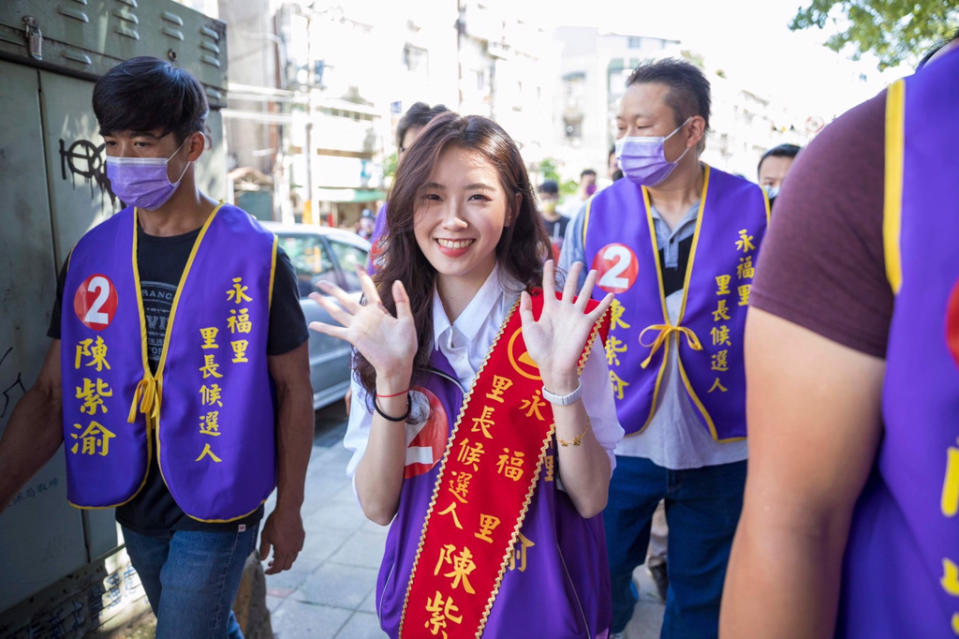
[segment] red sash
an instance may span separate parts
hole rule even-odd
[[[428,509],[406,595],[400,627],[400,637],[440,636],[444,638],[481,637],[514,545],[533,496],[545,455],[555,430],[551,405],[541,397],[542,383],[537,366],[526,351],[517,304],[511,310],[463,404],[447,445]],[[580,373],[597,334],[606,335],[608,313],[595,325],[579,361]],[[533,314],[538,319],[544,303],[541,290],[533,293]],[[591,300],[587,309],[592,309],[598,302]]]

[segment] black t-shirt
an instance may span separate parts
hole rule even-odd
[[[147,334],[149,366],[154,372],[159,362],[168,319],[176,288],[200,229],[181,235],[166,237],[150,236],[138,228],[138,264]],[[215,530],[233,529],[240,524],[253,525],[263,517],[263,506],[241,520],[223,524],[208,524],[188,517],[175,502],[159,472],[156,456],[152,454],[146,484],[132,500],[116,509],[116,518],[123,525],[142,534],[163,534],[173,530]],[[274,284],[270,312],[267,352],[272,356],[281,355],[299,346],[308,339],[308,332],[298,296],[294,269],[287,255],[278,247]],[[48,334],[52,339],[61,339],[61,303],[66,274],[66,263],[59,273],[57,293]]]
[[[551,240],[557,242],[561,245],[566,232],[567,227],[569,223],[569,218],[561,216],[557,219],[552,221],[544,218],[543,219],[544,226]]]
[[[691,250],[693,236],[689,236],[679,242],[679,253],[676,267],[667,267],[665,263],[665,249],[659,248],[659,260],[663,279],[664,295],[667,297],[673,293],[683,288]]]

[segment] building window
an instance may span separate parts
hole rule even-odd
[[[407,70],[413,73],[420,75],[427,76],[428,72],[429,58],[427,50],[407,43],[404,45],[403,54],[403,63]]]
[[[627,36],[627,47],[630,49],[639,49],[643,47],[643,38],[639,36]]]
[[[582,140],[582,125],[583,117],[579,114],[571,114],[563,117],[565,137],[570,140]]]

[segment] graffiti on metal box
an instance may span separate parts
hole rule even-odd
[[[104,195],[108,196],[113,206],[119,200],[112,191],[106,174],[104,156],[105,144],[97,145],[87,139],[78,139],[68,146],[62,137],[59,141],[59,152],[61,163],[61,175],[63,180],[71,179],[75,188],[77,177],[84,179],[91,189],[91,197],[95,196],[98,189],[102,200]]]
[[[22,373],[19,371],[8,373],[3,372],[3,363],[14,349],[9,346],[0,358],[0,396],[0,421],[7,415],[8,409],[15,404],[19,397],[25,394],[26,390],[22,380]]]

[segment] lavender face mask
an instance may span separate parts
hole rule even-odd
[[[667,136],[628,136],[618,139],[615,144],[615,150],[617,159],[624,176],[640,186],[655,186],[668,177],[688,150],[689,146],[674,162],[667,161],[665,157],[664,142],[681,129],[690,120],[688,119]]]
[[[177,189],[190,163],[188,161],[175,184],[169,181],[167,170],[168,162],[183,148],[183,142],[169,158],[106,157],[106,172],[112,190],[125,204],[148,210],[155,210],[167,202]]]

